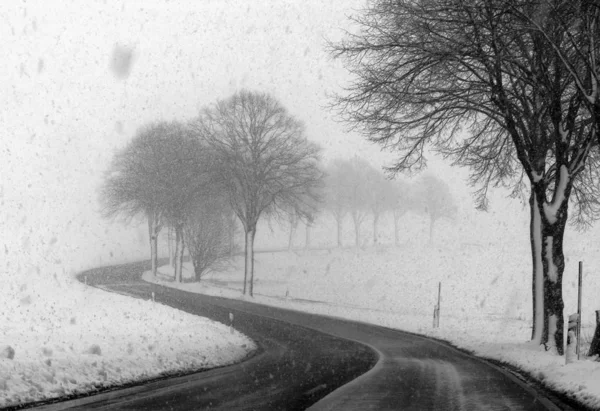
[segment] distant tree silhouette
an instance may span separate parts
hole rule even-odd
[[[349,211],[350,203],[349,191],[347,185],[347,181],[346,174],[351,171],[348,162],[341,159],[334,159],[328,166],[326,170],[325,201],[325,208],[335,219],[337,227],[337,247],[343,247],[343,222],[345,217]]]
[[[393,201],[392,206],[392,212],[394,223],[394,240],[396,245],[399,245],[400,240],[399,231],[399,221],[407,212],[413,210],[417,205],[418,199],[415,198],[416,194],[411,184],[407,182],[399,180],[394,180],[390,186],[390,190]]]
[[[394,209],[395,203],[395,187],[392,181],[386,178],[381,171],[371,167],[364,169],[369,194],[368,205],[373,218],[373,244],[378,244],[378,225],[380,217],[385,213]]]
[[[446,183],[431,173],[424,173],[417,181],[417,186],[418,200],[423,212],[429,217],[429,241],[433,244],[433,235],[435,223],[442,218],[447,218],[452,220],[456,217],[457,209],[456,203]]]

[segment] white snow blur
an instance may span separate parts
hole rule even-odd
[[[440,338],[483,357],[499,360],[513,365],[549,387],[572,396],[591,407],[600,407],[600,363],[586,357],[567,365],[564,357],[545,351],[543,346],[531,344],[531,250],[518,243],[467,243],[459,241],[438,240],[445,246],[427,245],[418,238],[407,236],[403,245],[371,246],[357,251],[353,248],[339,249],[297,250],[293,252],[257,253],[255,259],[255,296],[252,301],[287,308],[363,321]],[[569,247],[564,284],[565,314],[576,312],[576,296],[577,258],[585,258],[584,285],[589,292],[584,293],[583,338],[582,352],[587,353],[594,329],[595,290],[600,289],[600,279],[590,267],[600,267],[600,250],[586,253],[594,243],[580,244],[575,251]],[[243,276],[243,257],[239,256],[228,270],[209,274],[198,283],[172,283],[171,267],[160,267],[160,279],[154,279],[149,272],[144,275],[145,280],[189,291],[232,298],[250,299],[240,294]],[[438,282],[442,283],[440,328],[432,329],[432,312],[436,303]],[[321,239],[333,236],[334,230],[321,226]],[[277,233],[263,227],[263,237],[277,238]],[[184,270],[184,277],[191,277],[193,269],[189,264]]]
[[[31,274],[30,281],[23,282],[17,277],[4,277],[3,289],[10,291],[7,298],[0,299],[0,352],[13,350],[14,356],[0,356],[0,407],[89,392],[102,388],[154,378],[173,372],[206,369],[240,361],[255,349],[254,342],[238,332],[231,334],[227,326],[202,317],[195,316],[154,302],[111,293],[85,286],[73,279],[41,274]]]

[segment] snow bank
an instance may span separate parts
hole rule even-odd
[[[531,276],[528,250],[519,250],[510,246],[466,248],[458,245],[451,248],[425,248],[418,246],[372,248],[358,253],[353,250],[320,250],[292,253],[256,253],[254,301],[281,307],[362,321],[422,334],[445,340],[481,356],[512,364],[555,390],[569,395],[591,407],[600,409],[600,363],[587,358],[565,366],[565,359],[544,351],[543,347],[531,345]],[[162,279],[154,279],[146,272],[144,279],[188,291],[234,298],[249,298],[241,296],[243,273],[243,258],[238,258],[229,270],[208,275],[199,283],[173,284],[170,274],[173,268],[161,267]],[[600,266],[600,261],[589,261],[594,254],[589,253],[584,276],[584,343],[582,352],[586,353],[593,330],[595,298],[600,287],[600,278],[593,275],[593,267]],[[576,310],[576,258],[571,257],[567,262],[564,284],[566,314]],[[437,283],[442,281],[442,292],[440,328],[432,329],[432,316],[437,297]],[[192,276],[193,268],[189,264],[184,270],[184,279]]]
[[[33,281],[21,284],[10,278],[5,286],[8,293],[0,302],[0,348],[11,347],[14,351],[14,358],[0,357],[0,407],[93,391],[97,389],[157,377],[168,373],[205,369],[237,362],[256,348],[252,341],[238,332],[231,334],[228,328],[224,325],[152,302],[110,293],[84,286],[73,279],[60,281],[56,276],[45,277],[33,274]]]

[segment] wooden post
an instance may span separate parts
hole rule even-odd
[[[578,361],[580,358],[580,351],[581,329],[582,315],[581,311],[582,291],[582,261],[579,261],[578,289],[578,308],[577,312],[578,316],[578,320],[576,333],[577,341],[576,351]]]
[[[441,301],[441,282],[439,282],[438,293],[438,297],[437,308],[438,312],[437,319],[437,325],[439,329],[439,323],[441,307],[440,303]]]

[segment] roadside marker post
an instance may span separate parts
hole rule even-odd
[[[441,282],[439,282],[438,287],[438,295],[437,304],[434,308],[433,323],[433,328],[439,328],[440,311],[441,291]]]
[[[441,311],[441,282],[439,282],[438,293],[438,301],[437,306],[438,310],[437,323],[438,329],[439,327],[439,323]]]
[[[577,343],[576,347],[577,359],[580,360],[580,351],[581,329],[582,315],[581,311],[582,293],[582,279],[583,265],[582,261],[579,261],[578,285],[578,311],[577,309],[578,319],[576,333]]]
[[[152,295],[152,301],[155,302],[155,293],[153,290]]]

